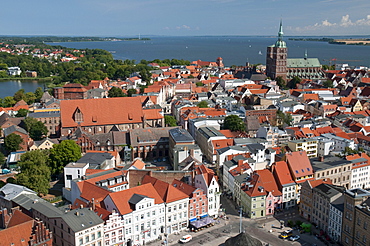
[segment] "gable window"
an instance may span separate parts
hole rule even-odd
[[[73,114],[73,120],[78,123],[81,122],[83,122],[83,114],[79,108],[77,107],[74,113]]]

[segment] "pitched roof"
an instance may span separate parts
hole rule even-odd
[[[288,164],[290,168],[292,176],[297,180],[297,178],[299,178],[304,177],[309,175],[313,175],[313,171],[312,166],[309,160],[305,151],[298,151],[296,152],[291,152],[286,154],[286,161]]]
[[[63,100],[60,105],[61,111],[61,121],[62,127],[75,127],[79,125],[82,126],[105,125],[123,124],[142,123],[144,114],[140,98],[132,97],[121,97],[117,98],[104,98],[94,99],[72,100]],[[80,111],[83,119],[82,122],[77,122],[74,115]]]
[[[290,173],[288,165],[285,161],[279,161],[275,163],[274,167],[274,171],[276,174],[277,180],[282,186],[286,185],[293,184],[295,183]]]
[[[250,183],[253,187],[246,186],[244,190],[247,195],[251,197],[260,196],[264,196],[268,194],[270,192],[275,196],[281,196],[282,194],[280,190],[278,188],[275,179],[272,174],[268,169],[264,169],[262,170],[258,170],[253,173],[252,178]]]
[[[147,183],[142,185],[134,187],[129,189],[116,192],[109,194],[109,198],[110,197],[117,208],[119,213],[122,215],[130,213],[133,211],[133,208],[130,206],[129,201],[134,194],[136,194],[148,197],[154,199],[155,204],[160,204],[164,202],[154,187],[151,183]]]
[[[183,199],[188,198],[188,195],[172,186],[170,184],[150,176],[146,175],[143,179],[143,184],[150,183],[152,184],[164,202],[169,203]]]

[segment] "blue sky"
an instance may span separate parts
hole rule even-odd
[[[317,35],[370,35],[370,0],[364,0],[225,0],[62,0],[15,0],[3,5],[0,18],[0,35],[41,35],[106,36],[131,36],[159,35],[182,36],[215,35],[276,35],[280,18],[283,19],[285,35],[300,35],[304,36]]]

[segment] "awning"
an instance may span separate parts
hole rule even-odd
[[[190,222],[191,226],[195,227],[196,228],[200,228],[208,225],[214,222],[214,220],[213,219],[209,217],[207,217],[194,221]]]

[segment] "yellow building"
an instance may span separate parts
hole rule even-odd
[[[306,151],[308,158],[317,157],[318,150],[317,152],[318,144],[318,140],[310,139],[301,139],[297,140],[292,140],[288,142],[288,146],[293,152],[298,151]]]

